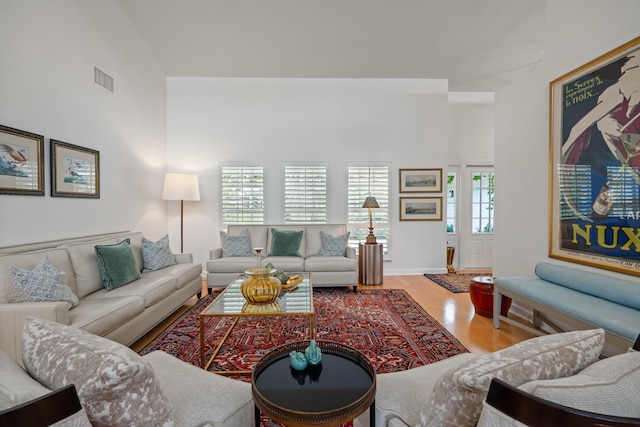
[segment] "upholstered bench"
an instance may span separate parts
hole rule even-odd
[[[499,328],[501,320],[539,335],[544,333],[540,328],[543,321],[553,326],[550,317],[572,328],[579,329],[604,328],[606,335],[606,341],[618,348],[629,348],[637,337],[637,330],[640,323],[640,279],[624,279],[549,263],[538,263],[535,269],[536,277],[517,276],[499,277],[494,280],[494,327]],[[499,308],[503,297],[507,297],[533,308],[533,328],[501,314]]]

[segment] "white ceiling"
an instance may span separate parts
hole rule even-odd
[[[449,78],[449,91],[492,92],[509,83],[517,74],[534,67],[544,59],[546,0],[119,0],[125,10],[169,76],[355,78]]]

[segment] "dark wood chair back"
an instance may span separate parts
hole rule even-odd
[[[74,384],[69,385],[32,400],[0,412],[0,427],[47,427],[76,413],[82,409]]]
[[[486,403],[510,417],[530,427],[552,427],[557,426],[570,427],[640,426],[640,419],[611,416],[593,413],[563,406],[540,398],[527,393],[499,379],[493,378],[486,399]]]

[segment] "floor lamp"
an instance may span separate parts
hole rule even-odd
[[[184,201],[199,201],[200,199],[198,180],[198,176],[193,174],[171,173],[166,173],[165,175],[162,196],[162,200],[180,200],[180,253],[183,253],[183,211]]]

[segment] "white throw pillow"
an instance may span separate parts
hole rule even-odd
[[[319,252],[319,256],[345,256],[347,246],[350,232],[337,236],[333,236],[320,230],[321,242],[321,247]]]
[[[222,257],[247,256],[253,256],[250,237],[250,233],[248,229],[243,229],[237,236],[233,236],[223,231],[220,231],[220,235],[222,244]]]
[[[573,376],[559,379],[534,381],[521,385],[520,389],[533,395],[568,407],[601,414],[625,417],[640,418],[640,355],[640,351],[613,356],[599,361],[589,366],[582,371]]]
[[[23,362],[28,372],[42,384],[51,389],[57,389],[69,384],[75,384],[82,405],[85,409],[93,426],[173,426],[172,405],[164,395],[149,363],[130,349],[118,343],[69,326],[29,316],[25,322],[23,333]]]
[[[170,248],[169,239],[168,235],[165,235],[164,237],[155,242],[154,242],[142,237],[141,242],[141,251],[143,260],[144,268],[143,272],[154,271],[176,264],[175,257]]]
[[[604,344],[604,331],[599,329],[547,335],[530,339],[505,349],[479,357],[455,368],[441,375],[420,414],[419,426],[439,427],[454,426],[476,426],[482,409],[482,402],[486,397],[492,378],[500,378],[515,386],[534,380],[558,378],[573,375],[598,360]]]
[[[21,269],[14,267],[10,267],[9,272],[9,282],[6,289],[6,297],[9,302],[14,303],[26,302],[30,301],[35,302],[53,302],[64,301],[68,303],[70,308],[76,306],[79,302],[78,298],[74,294],[68,284],[66,273],[59,270],[50,263],[49,259],[45,256],[31,271]]]

